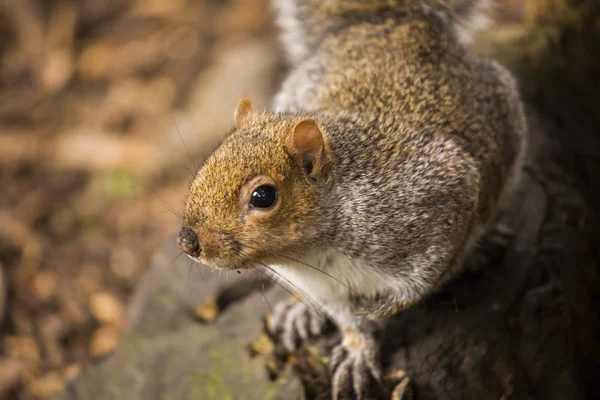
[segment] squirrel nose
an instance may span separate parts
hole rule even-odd
[[[185,227],[180,230],[177,240],[177,245],[187,254],[193,257],[198,257],[201,252],[201,247],[197,236],[193,230],[189,227]]]

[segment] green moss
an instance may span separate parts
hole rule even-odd
[[[185,377],[184,382],[185,391],[191,398],[207,400],[233,400],[233,396],[222,376],[217,373],[207,373],[204,371],[197,371]]]
[[[104,190],[108,199],[115,200],[130,198],[134,196],[138,192],[139,182],[139,177],[129,171],[123,170],[117,170],[107,174],[104,178]]]

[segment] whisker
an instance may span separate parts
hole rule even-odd
[[[173,259],[169,264],[166,269],[170,269],[170,268],[180,256],[184,254],[184,253],[182,250],[178,255],[173,258]]]
[[[266,296],[265,291],[264,284],[264,280],[261,280],[260,284],[261,286],[261,292],[263,296],[263,298],[267,304],[271,312],[272,315],[274,312],[272,307]]]
[[[259,261],[256,261],[260,264],[284,280],[290,285],[299,291],[307,300],[313,307],[311,308],[298,297],[294,296],[308,307],[322,318],[325,318],[328,314],[324,308],[302,289],[296,285],[290,280],[269,266]],[[326,315],[319,313],[316,306],[318,306]]]
[[[161,212],[157,214],[152,216],[152,219],[155,219],[167,212],[169,210],[165,210],[161,211]]]
[[[195,177],[194,173],[186,166],[184,166],[184,167],[189,174],[190,174],[191,178],[188,182],[190,185]]]
[[[279,273],[261,261],[256,260],[254,261],[258,263],[269,270],[273,273],[278,276],[284,280],[292,287],[298,290],[307,300],[312,306],[312,307],[307,304],[297,295],[278,282],[270,276],[259,269],[256,270],[276,283],[299,301],[306,305],[310,310],[314,312],[322,318],[326,317],[317,311],[317,306],[322,310],[328,315],[325,309],[309,295],[303,290],[296,285],[290,280]],[[243,250],[239,250],[239,254],[245,256],[249,256],[246,254],[244,254]]]
[[[198,170],[198,168],[195,164],[187,147],[184,141],[175,116],[173,114],[173,118],[177,132],[187,154],[191,163],[195,170]],[[188,168],[188,170],[192,176],[193,177],[195,176],[194,175]]]
[[[302,265],[306,266],[315,270],[322,273],[327,276],[333,279],[345,287],[349,289],[350,289],[350,287],[340,280],[334,276],[319,268],[302,261],[285,255],[280,253],[276,253],[272,252],[274,253],[267,253],[270,255],[278,256],[298,263]],[[239,245],[247,247],[253,250],[257,250],[257,249],[249,245],[237,242]]]
[[[259,284],[261,288],[261,293],[265,302],[266,302],[272,314],[274,313],[273,309],[265,294],[264,289],[264,279],[261,279],[259,283]],[[247,270],[245,270],[245,271],[249,277],[251,276],[249,271]]]
[[[256,271],[268,278],[274,282],[299,301],[306,305],[310,310],[314,312],[318,315],[322,317],[323,317],[318,311],[309,305],[304,302],[301,298],[283,285],[272,277],[265,273],[265,272],[261,271],[257,268]]]
[[[328,317],[329,315],[322,305],[321,305],[305,291],[299,287],[290,280],[281,274],[276,271],[265,263],[258,260],[253,260],[269,270],[273,273],[281,278],[285,281],[292,287],[299,291],[307,300],[313,306],[311,307],[278,282],[271,277],[261,271],[257,269],[260,273],[268,277],[282,287],[289,293],[300,301],[322,318],[326,317],[318,311],[317,312],[317,308],[321,309]],[[256,249],[251,246],[242,243],[234,239],[226,238],[237,245],[251,249]],[[243,249],[238,249],[239,254],[248,258],[252,258],[249,254],[245,253]],[[318,271],[324,272],[317,268],[313,267]]]
[[[175,208],[171,206],[158,197],[159,196],[154,195],[162,204],[165,208],[173,214],[180,219],[183,219],[183,215],[181,213],[177,212]]]
[[[319,268],[297,259],[285,255],[280,253],[273,253],[274,255],[279,256],[281,257],[308,267],[318,271],[329,277],[333,279],[347,288],[350,289],[349,286],[334,276]]]
[[[195,261],[191,260],[190,259],[190,264],[188,270],[187,278],[186,283],[186,291],[189,295],[189,282],[191,274],[193,262]]]

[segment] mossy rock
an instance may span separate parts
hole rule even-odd
[[[164,252],[158,257],[152,270],[141,283],[130,307],[132,330],[118,348],[104,361],[87,369],[63,392],[54,399],[170,399],[234,400],[239,399],[302,399],[299,381],[288,371],[273,382],[268,379],[263,357],[250,358],[247,345],[259,336],[262,328],[262,317],[270,308],[263,296],[267,296],[270,303],[276,302],[285,292],[272,291],[266,294],[257,289],[256,282],[249,289],[244,281],[209,271],[190,269],[189,261],[182,257],[166,269],[170,262],[179,252],[173,244],[169,244]],[[219,297],[216,305],[219,309],[215,320],[210,323],[201,322],[192,310],[205,299]],[[238,295],[229,294],[226,300],[222,294],[228,291]]]

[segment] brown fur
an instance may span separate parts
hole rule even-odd
[[[331,308],[335,320],[346,309],[361,315],[376,313],[384,317],[432,292],[459,270],[466,254],[491,222],[517,180],[526,136],[526,125],[516,86],[510,74],[494,62],[475,56],[460,38],[456,25],[468,19],[479,0],[429,1],[281,0],[282,23],[291,19],[287,37],[293,69],[274,101],[274,111],[263,113],[250,112],[249,102],[242,101],[236,115],[236,127],[217,151],[210,157],[193,182],[186,205],[184,226],[193,227],[202,245],[201,261],[222,268],[248,268],[282,261],[281,253],[301,259],[306,254],[330,250],[356,261],[403,287],[402,299],[389,287],[370,297],[350,294],[344,304]],[[249,209],[243,194],[253,190],[249,183],[256,179],[270,181],[280,192],[275,208],[263,212]],[[339,326],[368,326],[363,322],[339,319]],[[314,164],[309,175],[305,169],[307,159]],[[293,137],[299,128],[303,133],[300,141]],[[326,258],[321,267],[326,271],[330,262]]]

